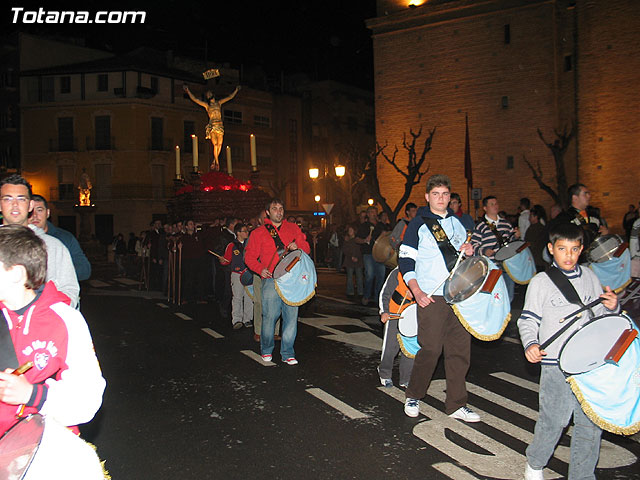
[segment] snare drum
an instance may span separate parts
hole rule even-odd
[[[398,330],[402,336],[409,338],[417,336],[418,327],[417,320],[417,303],[412,303],[406,308],[402,311],[398,320]]]
[[[502,265],[504,270],[515,283],[522,285],[528,284],[531,279],[535,276],[536,272],[535,262],[530,249],[527,247],[515,254],[515,255],[504,260]]]
[[[586,254],[587,259],[592,263],[600,263],[605,262],[614,258],[616,253],[620,246],[624,243],[622,239],[619,235],[610,234],[608,235],[602,235],[598,237],[592,242],[587,251]]]
[[[494,257],[496,261],[502,262],[512,257],[521,252],[529,246],[529,244],[525,242],[520,240],[516,240],[502,247],[496,252]]]
[[[77,436],[67,428],[50,419],[45,419],[39,414],[34,414],[21,419],[0,438],[0,478],[4,479],[27,480],[104,480],[105,476],[99,459],[94,449],[87,443]]]
[[[496,340],[501,336],[510,320],[510,302],[505,282],[501,275],[501,270],[487,258],[482,256],[473,256],[464,260],[452,276],[444,283],[444,299],[449,303],[463,326],[474,337],[484,341]]]
[[[301,250],[294,250],[283,257],[276,266],[273,274],[276,292],[285,303],[292,306],[298,306],[304,304],[315,295],[315,289],[317,282],[317,276],[314,264],[310,257],[306,253]]]

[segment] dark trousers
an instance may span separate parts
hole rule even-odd
[[[418,306],[418,342],[421,348],[416,355],[409,385],[406,391],[406,398],[420,399],[425,396],[440,356],[444,352],[444,361],[446,380],[446,389],[445,412],[451,414],[461,407],[467,405],[467,395],[465,379],[470,363],[470,335],[464,328],[442,296],[433,296],[435,302],[424,308]]]

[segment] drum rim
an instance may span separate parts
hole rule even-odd
[[[398,332],[403,336],[407,338],[413,338],[417,336],[417,303],[414,302],[408,306],[403,310],[402,311],[403,313],[407,311],[409,308],[414,307],[415,311],[416,321],[416,334],[414,335],[406,335],[401,331],[400,327],[401,323],[401,319],[398,320]]]
[[[450,281],[454,277],[448,278],[443,287],[443,297],[447,303],[452,304],[457,304],[469,300],[481,291],[482,287],[486,281],[488,276],[492,270],[491,266],[490,261],[486,256],[482,255],[474,255],[464,260],[460,265],[469,260],[474,259],[480,259],[485,264],[487,268],[487,272],[485,275],[483,280],[479,286],[473,294],[463,300],[457,302],[453,302],[447,299],[445,294],[446,288]]]
[[[509,257],[501,259],[498,258],[498,253],[502,250],[508,248],[512,246],[518,245],[518,248],[525,243],[527,243],[523,240],[515,240],[511,242],[510,242],[506,245],[504,245],[498,249],[494,255],[494,258],[498,261],[505,261],[513,257],[519,253],[520,252],[515,252],[514,254]]]
[[[283,256],[281,258],[276,264],[274,268],[273,274],[273,278],[276,279],[276,278],[280,278],[290,272],[286,272],[286,271],[281,275],[277,277],[275,275],[276,270],[281,263],[287,258],[292,255],[296,255],[294,256],[299,257],[304,253],[302,249],[295,249],[287,253]]]
[[[21,418],[13,425],[0,437],[0,441],[6,438],[9,433],[16,428],[24,422],[33,421],[31,420],[38,417],[41,427],[40,436],[37,443],[31,453],[29,460],[26,465],[20,476],[20,479],[23,479],[28,472],[29,469],[39,450],[44,434],[44,430],[46,426],[44,417],[38,413],[33,413]]]
[[[607,234],[605,235],[601,235],[595,238],[587,250],[586,255],[587,259],[592,263],[603,263],[613,258],[612,256],[624,242],[621,236],[617,234]],[[601,257],[596,260],[592,260],[591,255],[592,251],[598,246],[600,242],[604,243],[603,242],[610,239],[616,239],[618,243],[615,249],[606,251]]]
[[[614,313],[600,315],[592,318],[580,326],[568,336],[558,352],[557,358],[558,366],[562,372],[566,375],[577,375],[591,371],[598,367],[602,365],[602,364],[589,370],[578,372],[569,373],[564,370],[561,365],[561,358],[565,347],[572,338],[589,325],[593,323],[606,317],[622,317],[627,320],[630,328],[635,328],[633,321],[625,312],[621,312],[616,314]]]

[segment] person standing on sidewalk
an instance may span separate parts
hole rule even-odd
[[[253,302],[247,291],[241,281],[241,276],[247,269],[244,259],[244,252],[247,239],[249,235],[247,225],[238,221],[234,227],[234,231],[236,238],[228,244],[221,262],[225,265],[229,265],[231,272],[231,276],[230,280],[232,295],[232,325],[235,330],[240,329],[244,326],[248,328],[253,327],[252,319],[253,315]]]
[[[282,361],[290,365],[295,365],[299,362],[295,357],[294,345],[297,332],[298,308],[287,304],[281,299],[276,290],[273,272],[279,260],[279,250],[290,251],[300,249],[309,254],[311,249],[300,228],[296,225],[284,220],[284,204],[282,200],[274,198],[267,204],[266,209],[268,216],[265,220],[263,226],[259,227],[252,232],[251,238],[245,250],[245,262],[251,270],[260,274],[262,281],[261,297],[262,305],[261,354],[265,362],[271,362],[274,345],[275,322],[282,314],[282,338],[280,350]]]
[[[354,274],[355,272],[356,286],[355,290],[360,298],[363,294],[363,259],[360,247],[355,240],[355,227],[351,225],[347,227],[347,231],[343,245],[343,249],[344,257],[342,266],[345,268],[347,277],[346,294],[348,298],[354,299]]]

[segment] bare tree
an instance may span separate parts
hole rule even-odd
[[[424,139],[424,144],[420,139],[423,129],[422,125],[417,133],[410,128],[409,132],[412,139],[407,140],[406,132],[403,136],[402,146],[407,156],[407,164],[400,167],[398,156],[399,150],[396,145],[390,157],[385,151],[387,144],[381,146],[377,143],[370,163],[376,170],[369,171],[367,176],[371,187],[372,197],[380,203],[389,216],[393,223],[408,200],[414,186],[419,184],[424,176],[430,169],[430,163],[424,167],[427,154],[431,149],[432,141],[436,130],[435,126]],[[380,155],[399,174],[405,179],[403,193],[393,208],[387,203],[385,196],[381,194],[377,175],[377,159]]]
[[[552,144],[545,139],[539,127],[537,130],[538,136],[551,152],[554,158],[555,174],[555,190],[549,183],[545,182],[543,173],[539,160],[535,166],[523,155],[523,159],[532,172],[534,180],[538,183],[539,187],[550,195],[556,203],[566,208],[568,205],[568,186],[564,156],[575,133],[573,126],[567,134],[567,128],[566,124],[562,132],[560,132],[556,129],[553,130],[556,137]]]

